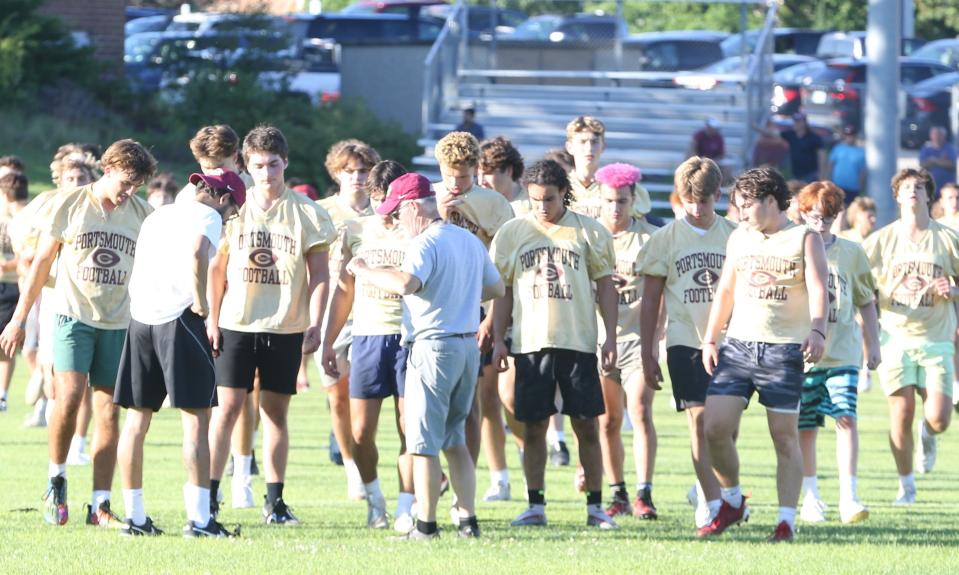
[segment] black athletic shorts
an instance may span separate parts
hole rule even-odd
[[[296,395],[296,381],[302,357],[303,333],[285,334],[259,333],[250,333],[221,329],[221,341],[222,349],[216,359],[217,385],[232,388],[245,388],[248,392],[252,392],[255,372],[259,369],[260,389],[282,394]]]
[[[186,409],[210,408],[216,405],[215,369],[203,319],[187,309],[176,319],[160,325],[150,325],[131,320],[123,346],[114,394],[114,403],[123,407],[147,408],[158,411],[169,394],[171,407]]]
[[[688,407],[688,403],[704,404],[711,377],[706,371],[702,363],[702,350],[686,346],[676,346],[667,347],[667,364],[676,410],[683,411]]]
[[[20,294],[17,283],[0,283],[0,330],[4,329],[12,318],[16,308]]]
[[[515,416],[519,421],[530,422],[542,421],[556,413],[555,396],[557,384],[563,399],[562,413],[571,417],[584,419],[596,417],[606,412],[599,378],[597,354],[564,349],[548,348],[533,353],[513,355],[516,373],[515,384]]]

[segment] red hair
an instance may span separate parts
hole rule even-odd
[[[817,204],[821,205],[824,218],[829,218],[834,217],[841,212],[844,206],[845,193],[831,181],[816,181],[805,186],[800,190],[796,198],[797,199],[800,211],[804,213],[813,210]]]

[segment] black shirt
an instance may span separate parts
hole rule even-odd
[[[824,144],[821,138],[811,130],[807,130],[806,134],[800,137],[793,129],[784,131],[780,136],[790,144],[790,157],[793,177],[799,179],[809,176],[818,179],[819,168],[818,161],[818,150],[822,149]]]

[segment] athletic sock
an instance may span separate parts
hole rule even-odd
[[[211,490],[198,486],[191,486],[195,489],[196,497],[195,506],[193,510],[195,524],[203,526],[208,525],[210,521],[210,504]]]
[[[253,456],[252,455],[241,455],[233,454],[234,464],[234,478],[239,476],[245,478],[251,476],[251,467]]]
[[[650,494],[654,485],[650,482],[637,482],[636,487],[637,493],[638,495],[644,491],[648,491]]]
[[[528,501],[530,505],[541,505],[545,506],[545,491],[542,489],[528,489]]]
[[[602,490],[597,490],[595,491],[587,491],[586,494],[587,506],[594,505],[602,505]]]
[[[733,507],[738,509],[742,506],[743,500],[742,492],[740,486],[735,486],[730,488],[721,488],[721,498]]]
[[[547,432],[547,443],[552,446],[557,446],[559,442],[565,442],[565,435],[564,431],[559,431],[551,430]]]
[[[802,486],[806,494],[811,494],[817,499],[821,499],[818,489],[818,479],[815,475],[813,476],[804,476]]]
[[[275,483],[266,483],[267,493],[267,501],[271,504],[275,504],[277,500],[281,499],[283,490],[284,482],[277,482]]]
[[[915,478],[913,473],[906,475],[900,475],[899,480],[900,486],[906,489],[910,489],[914,491],[916,489]]]
[[[142,489],[123,489],[122,494],[127,518],[131,520],[137,525],[142,525],[146,522],[146,517],[143,496],[143,490]]]
[[[102,503],[110,500],[110,495],[111,495],[109,490],[94,490],[92,493],[92,509],[97,510]]]
[[[379,480],[377,478],[370,482],[364,484],[366,491],[368,499],[376,499],[383,498],[383,494],[382,494]]]
[[[789,525],[791,529],[795,530],[795,525],[796,507],[779,507],[779,512],[778,516],[777,523],[784,521]]]
[[[52,478],[58,476],[66,477],[66,463],[60,463],[60,464],[50,461],[48,465],[48,476]]]
[[[70,443],[69,452],[78,454],[83,452],[85,448],[86,442],[85,436],[79,435],[73,435]]]
[[[619,483],[609,484],[610,489],[613,495],[613,498],[623,501],[629,501],[628,493],[626,487],[625,481]]]
[[[509,473],[508,469],[496,470],[490,469],[490,475],[491,485],[495,486],[501,484],[509,484]]]
[[[397,497],[396,516],[399,516],[405,514],[411,514],[414,498],[414,494],[400,491]]]
[[[210,484],[210,493],[211,501],[218,501],[220,480],[215,480],[211,479]]]
[[[840,475],[840,501],[852,501],[857,499],[857,478],[855,475],[851,476],[844,476]]]
[[[437,523],[436,521],[428,522],[417,519],[416,522],[416,529],[420,532],[424,534],[430,535],[436,533],[438,530]]]

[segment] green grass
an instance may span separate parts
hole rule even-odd
[[[180,462],[180,429],[177,414],[169,409],[158,413],[146,443],[145,496],[147,511],[168,534],[162,538],[126,540],[115,532],[82,525],[82,510],[90,495],[90,467],[69,469],[70,524],[59,529],[44,524],[38,511],[46,480],[46,430],[20,428],[27,411],[22,400],[25,376],[20,364],[11,391],[10,411],[0,414],[0,573],[227,573],[306,572],[507,573],[804,573],[954,573],[959,566],[958,459],[951,430],[942,439],[935,473],[918,478],[919,502],[908,510],[891,507],[898,483],[886,442],[887,417],[883,395],[875,389],[861,399],[860,496],[873,512],[867,523],[844,527],[837,521],[837,488],[833,431],[822,432],[819,448],[821,490],[830,506],[827,523],[814,526],[800,525],[796,543],[776,546],[764,543],[776,520],[775,460],[762,411],[754,405],[745,415],[740,441],[744,489],[751,492],[752,520],[715,541],[697,541],[692,530],[692,510],[684,500],[693,481],[684,416],[671,411],[668,390],[657,396],[655,414],[660,441],[654,496],[662,517],[656,522],[622,519],[619,532],[599,532],[585,528],[584,500],[572,486],[573,468],[548,468],[547,476],[550,528],[511,529],[507,524],[522,508],[522,481],[515,449],[508,449],[514,495],[519,501],[478,505],[483,535],[481,541],[460,541],[448,527],[440,541],[426,545],[391,541],[392,533],[365,530],[365,503],[347,501],[343,470],[327,461],[328,416],[323,392],[317,388],[294,399],[290,419],[292,447],[285,495],[305,525],[294,528],[267,527],[260,522],[259,509],[223,511],[221,518],[229,526],[242,525],[240,540],[183,540],[178,533],[185,521],[181,489],[185,477]],[[384,408],[380,472],[392,512],[396,490],[392,462],[398,443]],[[119,478],[114,481],[115,509],[122,513]],[[478,473],[480,492],[487,486],[487,471],[483,462]],[[253,486],[259,498],[265,489],[259,477]],[[440,505],[444,512],[450,503],[447,495]],[[440,526],[449,524],[443,512]]]

